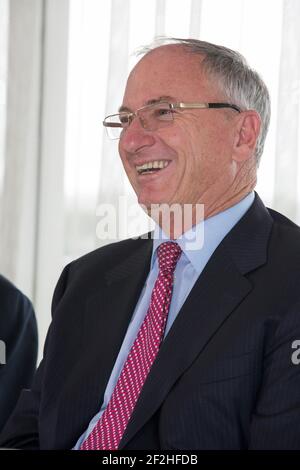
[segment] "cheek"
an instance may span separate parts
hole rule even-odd
[[[228,131],[225,132],[224,127],[211,124],[208,126],[196,124],[187,126],[184,122],[179,122],[176,132],[173,133],[173,143],[178,153],[178,160],[181,167],[181,182],[185,188],[189,187],[189,190],[193,190],[197,181],[197,187],[208,186],[213,185],[215,181],[223,177],[228,170],[226,170],[231,161],[228,144],[224,136],[228,135]]]
[[[196,165],[201,164],[203,169],[212,171],[216,173],[220,172],[222,168],[228,164],[231,159],[231,155],[228,129],[225,129],[224,126],[217,126],[217,123],[211,123],[210,125],[196,126],[185,132],[188,134],[188,142],[186,148],[188,148],[191,156]]]
[[[199,148],[198,142],[199,140],[198,135],[194,133],[190,127],[183,121],[178,120],[175,125],[171,128],[165,129],[163,135],[161,133],[161,138],[164,140],[165,144],[175,152],[177,156],[177,165],[182,166],[191,161],[191,156],[195,153],[199,153],[194,151]]]

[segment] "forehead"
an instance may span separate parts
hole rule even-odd
[[[166,45],[158,48],[150,52],[139,61],[130,74],[127,83],[123,101],[123,105],[133,109],[142,106],[150,100],[155,99],[161,96],[172,96],[175,100],[188,101],[198,101],[212,100],[220,94],[216,85],[212,79],[207,76],[201,64],[203,56],[187,51],[183,46],[177,45]]]

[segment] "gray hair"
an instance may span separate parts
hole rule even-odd
[[[258,73],[249,66],[245,58],[239,53],[228,48],[203,41],[194,39],[169,38],[159,37],[150,45],[139,49],[138,54],[146,54],[162,45],[173,44],[178,44],[183,45],[188,51],[205,56],[201,64],[204,68],[205,72],[217,80],[221,90],[225,95],[226,99],[240,107],[242,110],[251,109],[256,111],[259,115],[261,119],[261,128],[256,144],[255,155],[258,166],[262,154],[267,133],[269,126],[271,111],[270,96],[266,85]]]

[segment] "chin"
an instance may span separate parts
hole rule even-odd
[[[151,205],[163,204],[164,202],[164,198],[158,196],[160,195],[156,194],[153,194],[155,195],[147,195],[147,197],[139,195],[138,198],[138,203],[150,209],[151,207]]]
[[[158,204],[152,201],[144,200],[138,200],[139,205],[140,205],[145,212],[149,215],[151,211],[151,208],[153,204]]]

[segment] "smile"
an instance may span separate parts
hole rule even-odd
[[[139,175],[146,174],[151,174],[161,170],[165,168],[169,165],[170,162],[166,160],[157,160],[155,161],[149,162],[142,165],[138,165],[137,164],[136,169]]]

